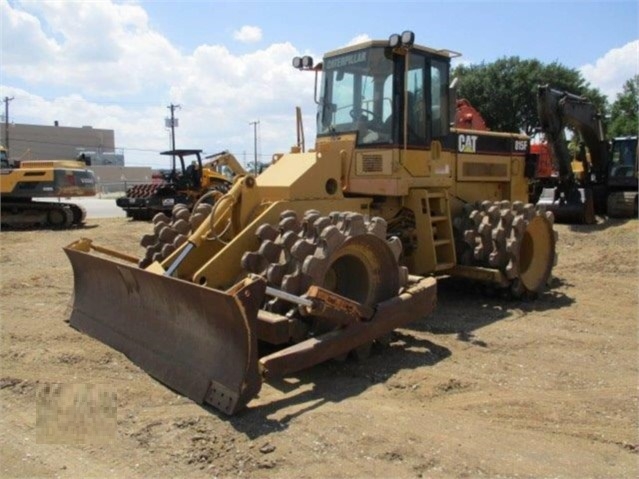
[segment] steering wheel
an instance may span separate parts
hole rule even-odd
[[[363,108],[357,109],[351,109],[349,113],[351,117],[355,122],[363,118],[364,118],[368,121],[370,125],[383,125],[382,119],[377,116],[373,111]]]

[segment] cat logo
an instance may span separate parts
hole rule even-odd
[[[459,135],[458,142],[458,151],[465,153],[476,153],[476,143],[478,136],[474,135],[465,135],[461,134],[463,135]]]

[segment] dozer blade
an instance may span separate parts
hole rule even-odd
[[[74,276],[74,299],[70,322],[71,326],[120,351],[156,379],[178,392],[199,403],[207,403],[228,414],[232,414],[247,404],[260,391],[261,379],[258,369],[256,324],[258,308],[263,299],[266,286],[264,280],[258,277],[247,278],[226,292],[212,289],[117,262],[74,249],[72,244],[64,249],[72,265]]]

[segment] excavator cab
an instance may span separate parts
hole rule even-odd
[[[5,148],[1,146],[0,147],[0,164],[2,169],[6,169],[10,168],[10,166],[7,153]]]
[[[607,215],[613,217],[637,217],[638,213],[638,152],[639,150],[637,136],[617,137],[612,140],[607,180],[608,197],[606,203]]]
[[[622,137],[613,139],[611,147],[611,153],[608,177],[611,181],[626,178],[630,179],[635,178],[636,184],[637,168],[637,160],[638,142],[637,137]]]

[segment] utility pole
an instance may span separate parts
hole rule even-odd
[[[15,98],[13,97],[10,98],[5,96],[3,100],[5,104],[5,145],[4,145],[6,150],[7,158],[9,158],[10,151],[9,144],[9,102]]]
[[[258,170],[257,149],[257,126],[260,122],[259,121],[249,122],[250,125],[253,125],[254,129],[254,173],[256,177],[258,174]]]
[[[175,150],[175,129],[178,125],[178,119],[174,115],[175,109],[179,109],[182,107],[179,105],[175,105],[171,103],[167,108],[169,108],[171,114],[170,119],[166,119],[165,124],[171,128],[171,150]],[[172,162],[173,170],[175,170],[175,155],[172,155]]]

